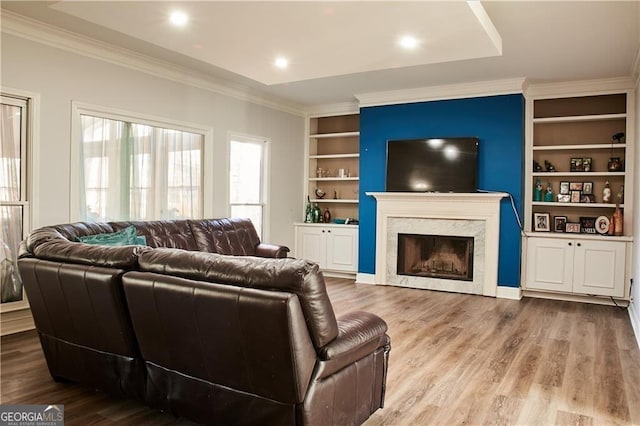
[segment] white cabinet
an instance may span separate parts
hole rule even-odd
[[[526,280],[525,289],[561,292],[585,295],[606,296],[625,298],[625,280],[626,242],[609,240],[603,241],[584,239],[529,237],[527,241]]]
[[[295,249],[296,257],[306,259],[318,263],[321,269],[330,272],[356,273],[358,260],[358,227],[353,225],[310,224],[295,224],[295,235],[296,245]]]

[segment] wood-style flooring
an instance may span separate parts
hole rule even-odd
[[[475,425],[494,424],[517,425],[640,425],[640,355],[626,311],[615,307],[527,298],[519,301],[382,286],[354,285],[353,281],[327,278],[330,299],[338,316],[352,310],[367,310],[387,320],[392,345],[388,375],[385,407],[377,412],[366,422],[366,426],[391,425]],[[132,401],[121,400],[79,385],[56,383],[50,378],[35,331],[1,338],[0,379],[0,404],[65,404],[66,425],[111,424],[141,425],[191,424]]]

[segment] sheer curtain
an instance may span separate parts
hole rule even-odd
[[[202,160],[203,135],[187,132],[116,120],[82,115],[81,120],[82,129],[83,187],[81,191],[85,198],[82,202],[85,207],[85,220],[109,221],[114,220],[145,220],[202,217]]]
[[[22,286],[16,265],[18,247],[22,239],[24,207],[22,180],[22,140],[21,136],[23,107],[2,103],[0,111],[0,135],[1,139],[0,148],[0,290],[2,303],[22,300]]]

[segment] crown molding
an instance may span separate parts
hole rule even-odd
[[[354,101],[353,102],[349,102],[311,106],[307,110],[307,115],[310,117],[318,117],[330,115],[340,115],[355,114],[359,113],[359,106],[358,102]]]
[[[306,111],[304,105],[294,103],[272,96],[268,96],[258,93],[254,89],[195,71],[191,69],[135,52],[68,31],[3,9],[0,14],[2,19],[1,32],[33,41],[39,43],[124,67],[172,81],[252,103],[299,116],[305,116]]]
[[[438,100],[455,99],[501,95],[523,93],[523,88],[526,78],[514,78],[501,80],[483,81],[439,86],[435,86],[389,91],[356,94],[355,96],[359,101],[361,107],[365,107],[431,101]]]
[[[540,83],[536,84],[532,83],[528,86],[524,96],[529,97],[541,98],[548,97],[574,96],[578,93],[586,95],[594,95],[611,92],[611,91],[630,90],[635,87],[634,79],[630,77],[617,77],[613,78],[560,82]]]

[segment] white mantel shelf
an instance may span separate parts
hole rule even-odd
[[[489,202],[494,202],[508,196],[508,193],[498,192],[459,193],[456,193],[403,192],[366,192],[366,195],[372,196],[378,200],[401,201],[412,202],[410,201],[424,202],[425,200],[447,202],[480,202],[484,201]]]
[[[382,285],[390,284],[390,277],[388,268],[393,262],[387,259],[389,249],[393,258],[393,247],[388,247],[390,224],[396,218],[410,219],[435,219],[479,221],[484,222],[483,275],[479,294],[496,297],[497,289],[500,203],[502,198],[508,197],[508,193],[498,192],[464,193],[427,193],[395,192],[366,192],[366,195],[374,197],[377,201],[376,214],[376,263],[375,284]],[[418,288],[441,289],[422,286]],[[391,286],[399,284],[391,282]]]

